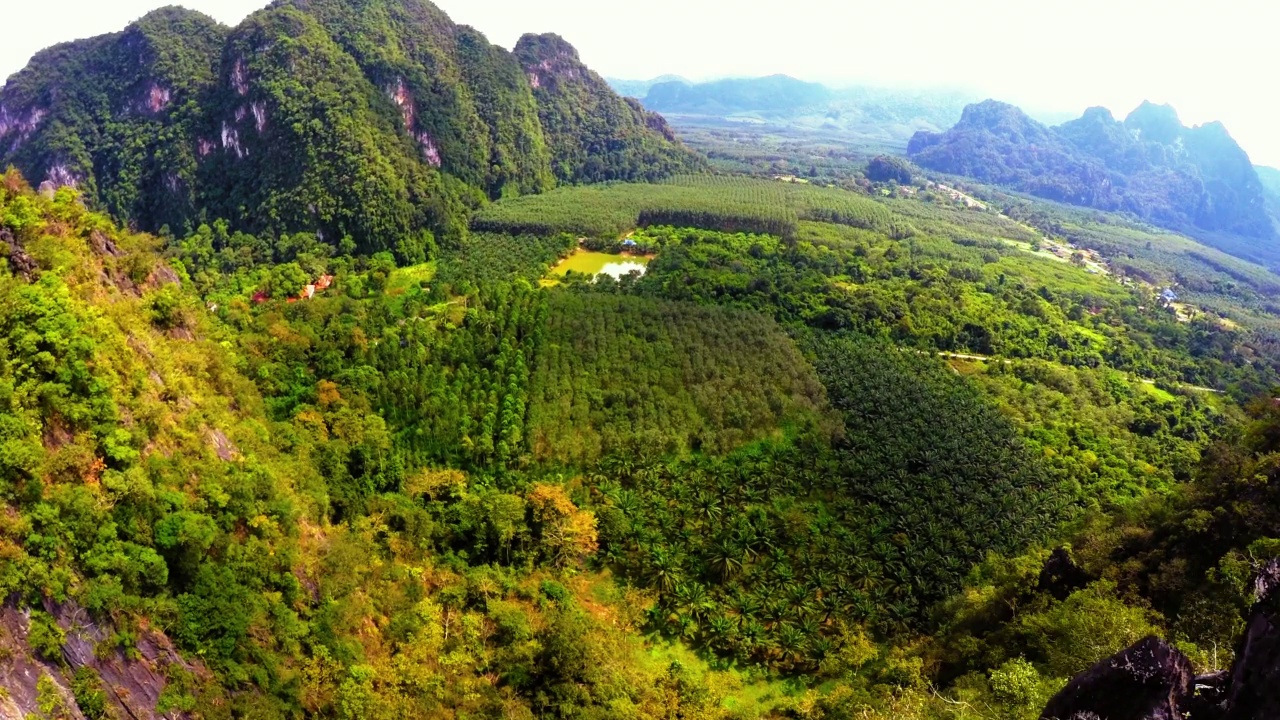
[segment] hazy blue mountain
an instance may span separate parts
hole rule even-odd
[[[678,81],[660,83],[652,86],[644,99],[646,107],[655,111],[674,114],[711,115],[731,115],[737,113],[749,112],[788,114],[801,109],[824,105],[834,99],[834,92],[821,84],[802,81],[785,75],[775,75],[762,78],[720,80],[701,84],[690,84]]]
[[[783,75],[769,77],[725,79],[694,84],[682,78],[661,78],[651,81],[610,81],[619,94],[640,96],[647,109],[678,118],[678,122],[716,123],[721,122],[750,123],[784,131],[804,131],[840,135],[853,139],[903,147],[914,133],[921,130],[938,131],[949,127],[959,120],[964,106],[977,98],[955,90],[917,90],[859,86],[836,88]]]
[[[1280,202],[1280,169],[1264,166],[1255,166],[1255,170],[1263,187],[1265,192],[1275,201]]]
[[[646,80],[632,80],[613,78],[605,78],[607,83],[611,86],[616,93],[625,97],[630,97],[638,99],[643,99],[652,87],[661,83],[676,82],[687,84],[692,84],[692,82],[678,75],[668,74]]]
[[[924,167],[1004,185],[1045,198],[1106,210],[1125,211],[1164,227],[1226,233],[1257,239],[1272,239],[1275,234],[1260,179],[1246,154],[1219,122],[1185,128],[1172,107],[1145,103],[1120,122],[1106,108],[1091,108],[1080,118],[1056,127],[1045,126],[1011,105],[990,100],[966,108],[960,122],[944,133],[920,132],[909,142],[908,156]]]

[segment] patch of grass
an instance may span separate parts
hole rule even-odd
[[[1163,402],[1173,402],[1177,399],[1172,393],[1159,387],[1155,383],[1143,381],[1138,381],[1136,384],[1137,388]]]
[[[1002,243],[1009,246],[1039,258],[1045,259],[1060,263],[1068,263],[1069,259],[1058,256],[1053,253],[1043,249],[1034,249],[1030,242],[1015,240],[1007,238],[996,238]]]
[[[434,279],[437,271],[437,264],[434,260],[426,263],[398,269],[393,272],[388,283],[387,291],[391,294],[398,294],[410,289],[421,285]]]
[[[738,717],[763,717],[802,691],[794,682],[769,676],[758,670],[745,671],[736,667],[721,669],[714,668],[696,652],[683,643],[654,638],[648,648],[645,662],[655,671],[677,665],[694,678],[705,681],[721,699],[721,707],[746,714]]]
[[[998,262],[988,267],[996,272],[1020,276],[1052,288],[1054,293],[1088,295],[1120,303],[1131,296],[1129,289],[1112,279],[1085,271],[1068,263],[1056,262],[1045,262],[1037,255],[1033,257],[1020,255],[1002,256]]]

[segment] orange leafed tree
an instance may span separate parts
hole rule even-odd
[[[580,563],[598,549],[597,521],[593,512],[579,509],[568,497],[563,488],[557,485],[535,484],[529,493],[528,499],[533,511],[533,517],[543,550],[549,559],[559,567]]]

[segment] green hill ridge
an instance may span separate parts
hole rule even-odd
[[[89,203],[144,231],[184,233],[202,222],[225,218],[236,229],[271,235],[300,231],[320,232],[327,242],[366,251],[395,250],[408,259],[420,255],[432,235],[457,238],[472,210],[497,197],[540,192],[561,184],[606,180],[651,180],[704,166],[699,156],[682,147],[661,118],[620,97],[579,61],[571,45],[548,36],[526,36],[512,53],[493,45],[474,29],[454,24],[438,7],[421,0],[282,0],[229,29],[202,14],[175,7],[154,11],[119,33],[61,45],[39,53],[0,90],[0,165],[14,165],[36,185],[77,187]]]
[[[1091,108],[1080,118],[1056,127],[1044,126],[1010,104],[990,100],[967,107],[960,122],[944,133],[918,132],[907,147],[912,160],[923,167],[1003,185],[1047,199],[1109,211],[1125,212],[1162,227],[1188,232],[1239,256],[1276,265],[1275,232],[1260,178],[1245,153],[1220,122],[1185,128],[1172,107],[1145,102],[1121,122],[1103,107]]]

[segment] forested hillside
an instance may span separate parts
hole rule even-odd
[[[41,52],[0,91],[0,165],[12,164],[39,185],[77,187],[90,204],[144,230],[179,235],[221,218],[234,229],[274,237],[297,231],[315,232],[343,252],[392,250],[403,259],[420,259],[432,246],[432,236],[460,238],[470,212],[493,198],[545,191],[556,184],[615,179],[651,179],[700,168],[704,162],[677,142],[661,118],[617,96],[579,61],[567,43],[526,38],[513,54],[493,45],[472,28],[458,26],[427,0],[368,0],[355,3],[281,0],[231,30],[200,14],[174,7],[156,11],[116,34],[66,44]]]
[[[913,161],[925,167],[1007,186],[1044,198],[1110,211],[1121,211],[1166,228],[1196,233],[1210,243],[1244,257],[1276,266],[1280,256],[1276,248],[1276,235],[1261,181],[1247,156],[1219,122],[1186,129],[1172,108],[1145,103],[1121,122],[1104,108],[1091,108],[1079,119],[1051,129],[1031,119],[1015,107],[991,100],[967,107],[963,119],[945,133],[918,133],[907,150]]]
[[[614,180],[656,180],[681,171],[705,168],[704,160],[680,145],[671,129],[659,114],[647,111],[635,100],[617,96],[604,79],[582,64],[575,49],[556,34],[524,35],[513,50],[532,84],[544,130],[553,153],[556,175],[563,180],[578,182],[600,182]]]
[[[646,86],[648,105],[616,95],[557,34],[526,35],[508,52],[424,0],[278,0],[231,29],[183,8],[158,9],[119,33],[49,48],[0,89],[0,315],[0,720],[481,720],[1261,720],[1279,714],[1280,544],[1276,460],[1280,439],[1280,253],[1274,249],[1274,173],[1254,166],[1219,124],[1186,129],[1170,108],[1144,105],[1121,123],[1101,108],[1053,129],[993,101],[960,110],[957,95],[829,88],[783,78]],[[762,121],[753,133],[703,126],[697,155],[653,108]],[[873,131],[875,151],[830,138]],[[919,129],[908,162],[889,147]]]
[[[177,8],[166,8],[147,15],[119,34],[64,44],[39,52],[25,69],[8,79],[0,93],[0,164],[17,166],[38,184],[47,181],[54,187],[68,185],[79,188],[107,212],[154,230],[167,225],[179,229],[196,213],[201,201],[197,181],[200,151],[195,135],[203,129],[205,93],[217,80],[221,52],[230,31],[206,16]]]
[[[1200,668],[1225,667],[1240,637],[1249,574],[1273,551],[1262,486],[1236,479],[1263,477],[1274,413],[1266,392],[1280,380],[1274,297],[1280,276],[1182,238],[985,190],[878,182],[870,193],[745,178],[681,176],[664,183],[571,188],[496,202],[416,265],[311,233],[253,234],[220,220],[167,240],[120,230],[69,187],[41,196],[10,171],[0,188],[0,544],[2,712],[48,717],[615,718],[1034,718],[1072,674],[1152,633],[1169,639]],[[231,52],[288,28],[296,40],[274,49],[335,70],[334,82],[364,82],[320,21],[283,7],[234,31]],[[563,257],[588,248],[653,255],[643,276],[543,278]],[[336,92],[334,116],[375,127],[378,112]],[[252,93],[296,90],[255,65]]]

